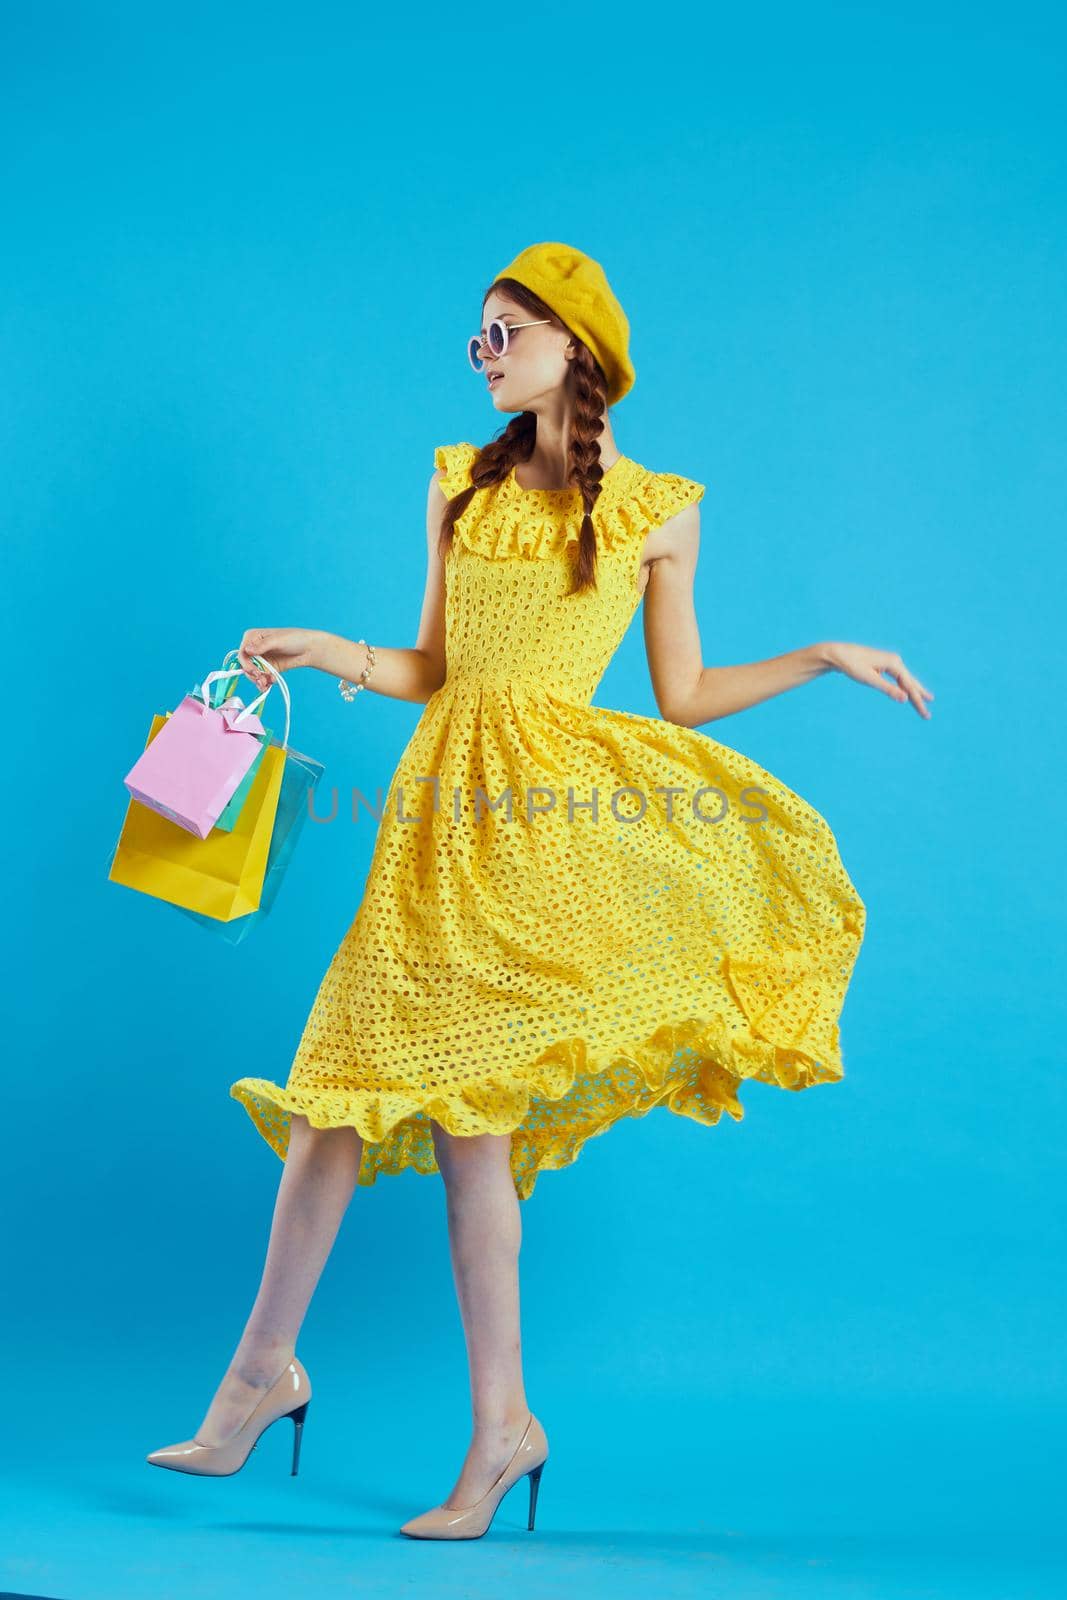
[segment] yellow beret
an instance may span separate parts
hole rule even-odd
[[[495,278],[511,277],[538,295],[589,348],[606,375],[608,405],[615,404],[631,389],[636,375],[628,354],[629,324],[600,264],[579,250],[560,242],[543,242],[526,247]]]

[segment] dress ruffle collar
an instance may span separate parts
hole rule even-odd
[[[580,493],[574,485],[561,489],[523,489],[515,480],[514,468],[502,482],[476,492],[454,529],[454,537],[473,553],[490,558],[522,557],[542,560],[557,554],[579,540],[582,518]],[[673,473],[656,473],[621,455],[604,474],[592,518],[599,548],[611,550],[641,542],[651,528],[662,524],[686,505],[701,500],[706,486]],[[436,449],[436,464],[446,471],[441,488],[449,499],[470,486],[469,470],[479,451],[467,442]]]

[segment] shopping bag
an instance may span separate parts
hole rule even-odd
[[[259,906],[286,761],[286,751],[273,743],[264,749],[250,793],[231,832],[212,831],[203,839],[131,796],[108,874],[110,880],[223,923],[246,914]],[[164,734],[169,718],[157,713],[149,731],[146,750]]]
[[[210,703],[208,688],[213,681],[241,674],[237,667],[210,673],[201,687],[202,697],[188,693],[155,733],[123,780],[133,799],[205,841],[225,806],[263,747],[254,735],[264,731],[257,712],[269,693],[270,685],[246,707],[235,694],[216,710]],[[283,744],[288,742],[289,696],[280,674],[274,673],[286,701],[286,733]]]
[[[255,757],[258,745],[252,734],[263,731],[258,717],[235,696],[232,703],[217,711],[187,694],[168,717],[123,780],[132,798],[204,840]]]
[[[259,907],[224,923],[187,908],[179,907],[183,914],[215,931],[228,943],[239,944],[262,917],[267,915],[273,905],[311,808],[315,789],[324,771],[324,766],[309,756],[290,747],[285,750],[285,763],[277,812],[270,844]],[[276,741],[271,741],[272,748],[277,748]]]

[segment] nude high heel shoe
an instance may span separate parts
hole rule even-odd
[[[274,1422],[288,1415],[294,1422],[294,1444],[291,1475],[297,1474],[303,1425],[312,1393],[309,1377],[301,1363],[294,1355],[279,1377],[263,1395],[237,1433],[218,1446],[204,1445],[195,1438],[155,1450],[144,1458],[150,1464],[192,1474],[221,1476],[234,1474],[244,1465],[262,1433]]]
[[[525,1475],[530,1479],[528,1531],[533,1531],[537,1496],[544,1463],[548,1457],[548,1440],[538,1419],[531,1413],[526,1429],[510,1461],[484,1496],[471,1506],[459,1508],[441,1505],[419,1515],[402,1525],[399,1531],[409,1537],[441,1539],[464,1539],[481,1537],[489,1528],[500,1502],[509,1489]]]

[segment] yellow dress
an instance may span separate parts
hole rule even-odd
[[[511,1166],[519,1199],[531,1196],[539,1173],[574,1163],[588,1139],[658,1106],[711,1126],[725,1113],[741,1121],[740,1087],[748,1078],[795,1091],[843,1077],[838,1020],[864,931],[865,909],[841,861],[834,835],[818,812],[755,762],[695,729],[589,703],[641,600],[637,585],[645,535],[705,492],[702,484],[619,457],[604,475],[593,518],[598,542],[596,591],[567,595],[582,506],[578,490],[524,490],[513,479],[474,493],[445,560],[447,678],[427,701],[392,778],[358,910],[322,979],[284,1088],[263,1078],[243,1077],[229,1091],[284,1160],[294,1111],[318,1127],[354,1125],[365,1141],[358,1183],[372,1185],[380,1173],[437,1172],[431,1123],[458,1135],[511,1132]],[[464,442],[435,450],[448,498],[467,488],[476,446]]]

